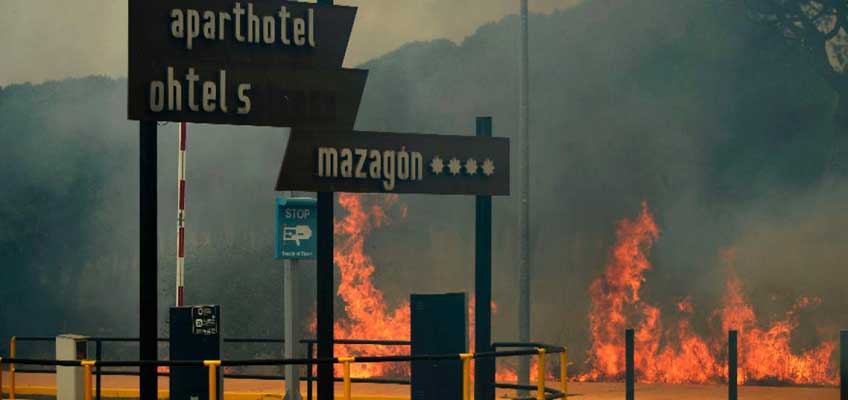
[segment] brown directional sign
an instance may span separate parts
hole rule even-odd
[[[308,67],[337,68],[342,66],[356,14],[356,7],[318,5],[320,4],[281,0],[129,0],[129,42],[130,72],[134,67],[147,68],[149,60],[165,62],[190,59],[196,62],[214,62],[223,65],[243,64],[282,67]]]
[[[485,195],[509,195],[509,139],[468,136],[340,131],[316,132],[293,130],[288,143],[275,190],[383,193],[478,194]]]
[[[181,121],[221,124],[295,127],[313,129],[349,129],[353,126],[367,75],[366,71],[341,69],[357,8],[280,0],[129,0],[129,64],[128,119],[140,120]]]
[[[312,129],[352,129],[354,124],[367,77],[366,70],[336,69],[325,70],[311,69],[267,68],[248,66],[225,70],[216,66],[193,63],[173,63],[157,66],[135,77],[140,78],[129,82],[129,118],[137,120],[177,121],[239,125],[308,127]]]

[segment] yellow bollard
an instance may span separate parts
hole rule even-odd
[[[471,400],[471,385],[470,374],[471,370],[470,366],[470,362],[474,357],[474,353],[463,353],[459,355],[462,361],[463,369],[463,375],[462,379],[463,383],[463,400]]]
[[[92,400],[92,367],[95,363],[95,361],[86,360],[82,360],[81,363],[84,369],[84,400]]]
[[[217,378],[216,367],[221,365],[221,360],[204,360],[204,366],[207,366],[209,371],[208,379],[209,391],[209,400],[216,400],[217,396]]]
[[[14,363],[11,363],[9,369],[10,382],[9,397],[10,400],[15,400],[15,393],[16,389],[15,384],[15,373],[16,369]],[[10,356],[13,360],[16,356],[16,337],[12,336],[10,340]]]
[[[339,357],[338,360],[343,363],[343,400],[351,400],[351,383],[350,368],[350,364],[355,361],[355,357]]]
[[[537,349],[539,356],[538,355],[537,372],[537,400],[545,400],[545,356],[546,350],[543,348],[539,348]]]
[[[561,377],[560,375],[561,383],[561,390],[563,394],[564,400],[567,396],[567,349],[563,348],[563,350],[560,354],[560,369]]]

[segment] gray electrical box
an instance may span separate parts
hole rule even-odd
[[[222,344],[220,305],[200,305],[184,307],[170,307],[170,360],[220,360]],[[200,366],[196,367],[170,367],[170,400],[208,400],[208,368]],[[222,368],[218,368],[217,398],[222,400]]]
[[[82,400],[84,397],[84,376],[82,367],[57,366],[56,370],[57,400]],[[74,334],[64,334],[56,337],[55,346],[55,355],[56,360],[84,360],[88,358],[87,351],[87,347],[88,337]]]

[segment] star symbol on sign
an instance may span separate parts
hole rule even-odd
[[[482,169],[483,173],[487,176],[492,176],[495,170],[495,166],[492,160],[488,159],[487,159],[483,161]]]
[[[455,157],[450,160],[450,161],[448,165],[449,172],[453,175],[458,175],[461,169],[461,164],[459,160]]]
[[[444,166],[443,160],[438,156],[435,156],[432,160],[430,164],[431,169],[433,173],[439,175],[443,172]]]
[[[465,165],[466,173],[470,175],[476,175],[478,168],[477,162],[474,158],[470,158],[466,161]]]

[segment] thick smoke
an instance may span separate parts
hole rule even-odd
[[[587,347],[588,285],[605,264],[617,220],[637,213],[643,200],[652,205],[661,234],[654,247],[645,295],[664,305],[689,294],[700,309],[713,309],[724,282],[718,252],[731,246],[738,251],[737,267],[756,307],[766,310],[776,302],[791,302],[799,295],[819,296],[823,302],[800,331],[828,336],[847,323],[839,290],[842,251],[841,209],[846,193],[841,175],[824,178],[825,160],[835,142],[830,124],[835,96],[801,57],[766,28],[750,21],[737,1],[590,0],[571,9],[531,17],[533,339],[568,344],[578,359]],[[55,334],[64,331],[130,336],[137,332],[137,124],[125,121],[126,81],[91,78],[33,85],[14,85],[0,90],[0,138],[3,142],[2,251],[7,261],[0,300],[16,306],[0,314],[0,335]],[[281,265],[272,259],[273,186],[287,136],[285,130],[191,125],[189,136],[187,227],[187,300],[192,303],[223,304],[227,336],[279,336],[281,332]],[[371,71],[357,127],[366,130],[472,134],[475,116],[492,115],[495,135],[511,137],[516,146],[517,112],[516,16],[483,26],[460,44],[444,40],[408,44],[363,66]],[[376,281],[389,300],[400,304],[411,292],[473,291],[473,201],[472,197],[400,196],[409,209],[406,220],[372,233],[364,247],[377,264]],[[516,332],[516,197],[495,199],[494,299],[499,305],[494,322],[495,339],[514,339]],[[176,205],[176,125],[160,126],[160,312],[164,334],[166,307],[172,303]],[[314,271],[306,264],[301,279],[301,302],[313,302]]]

